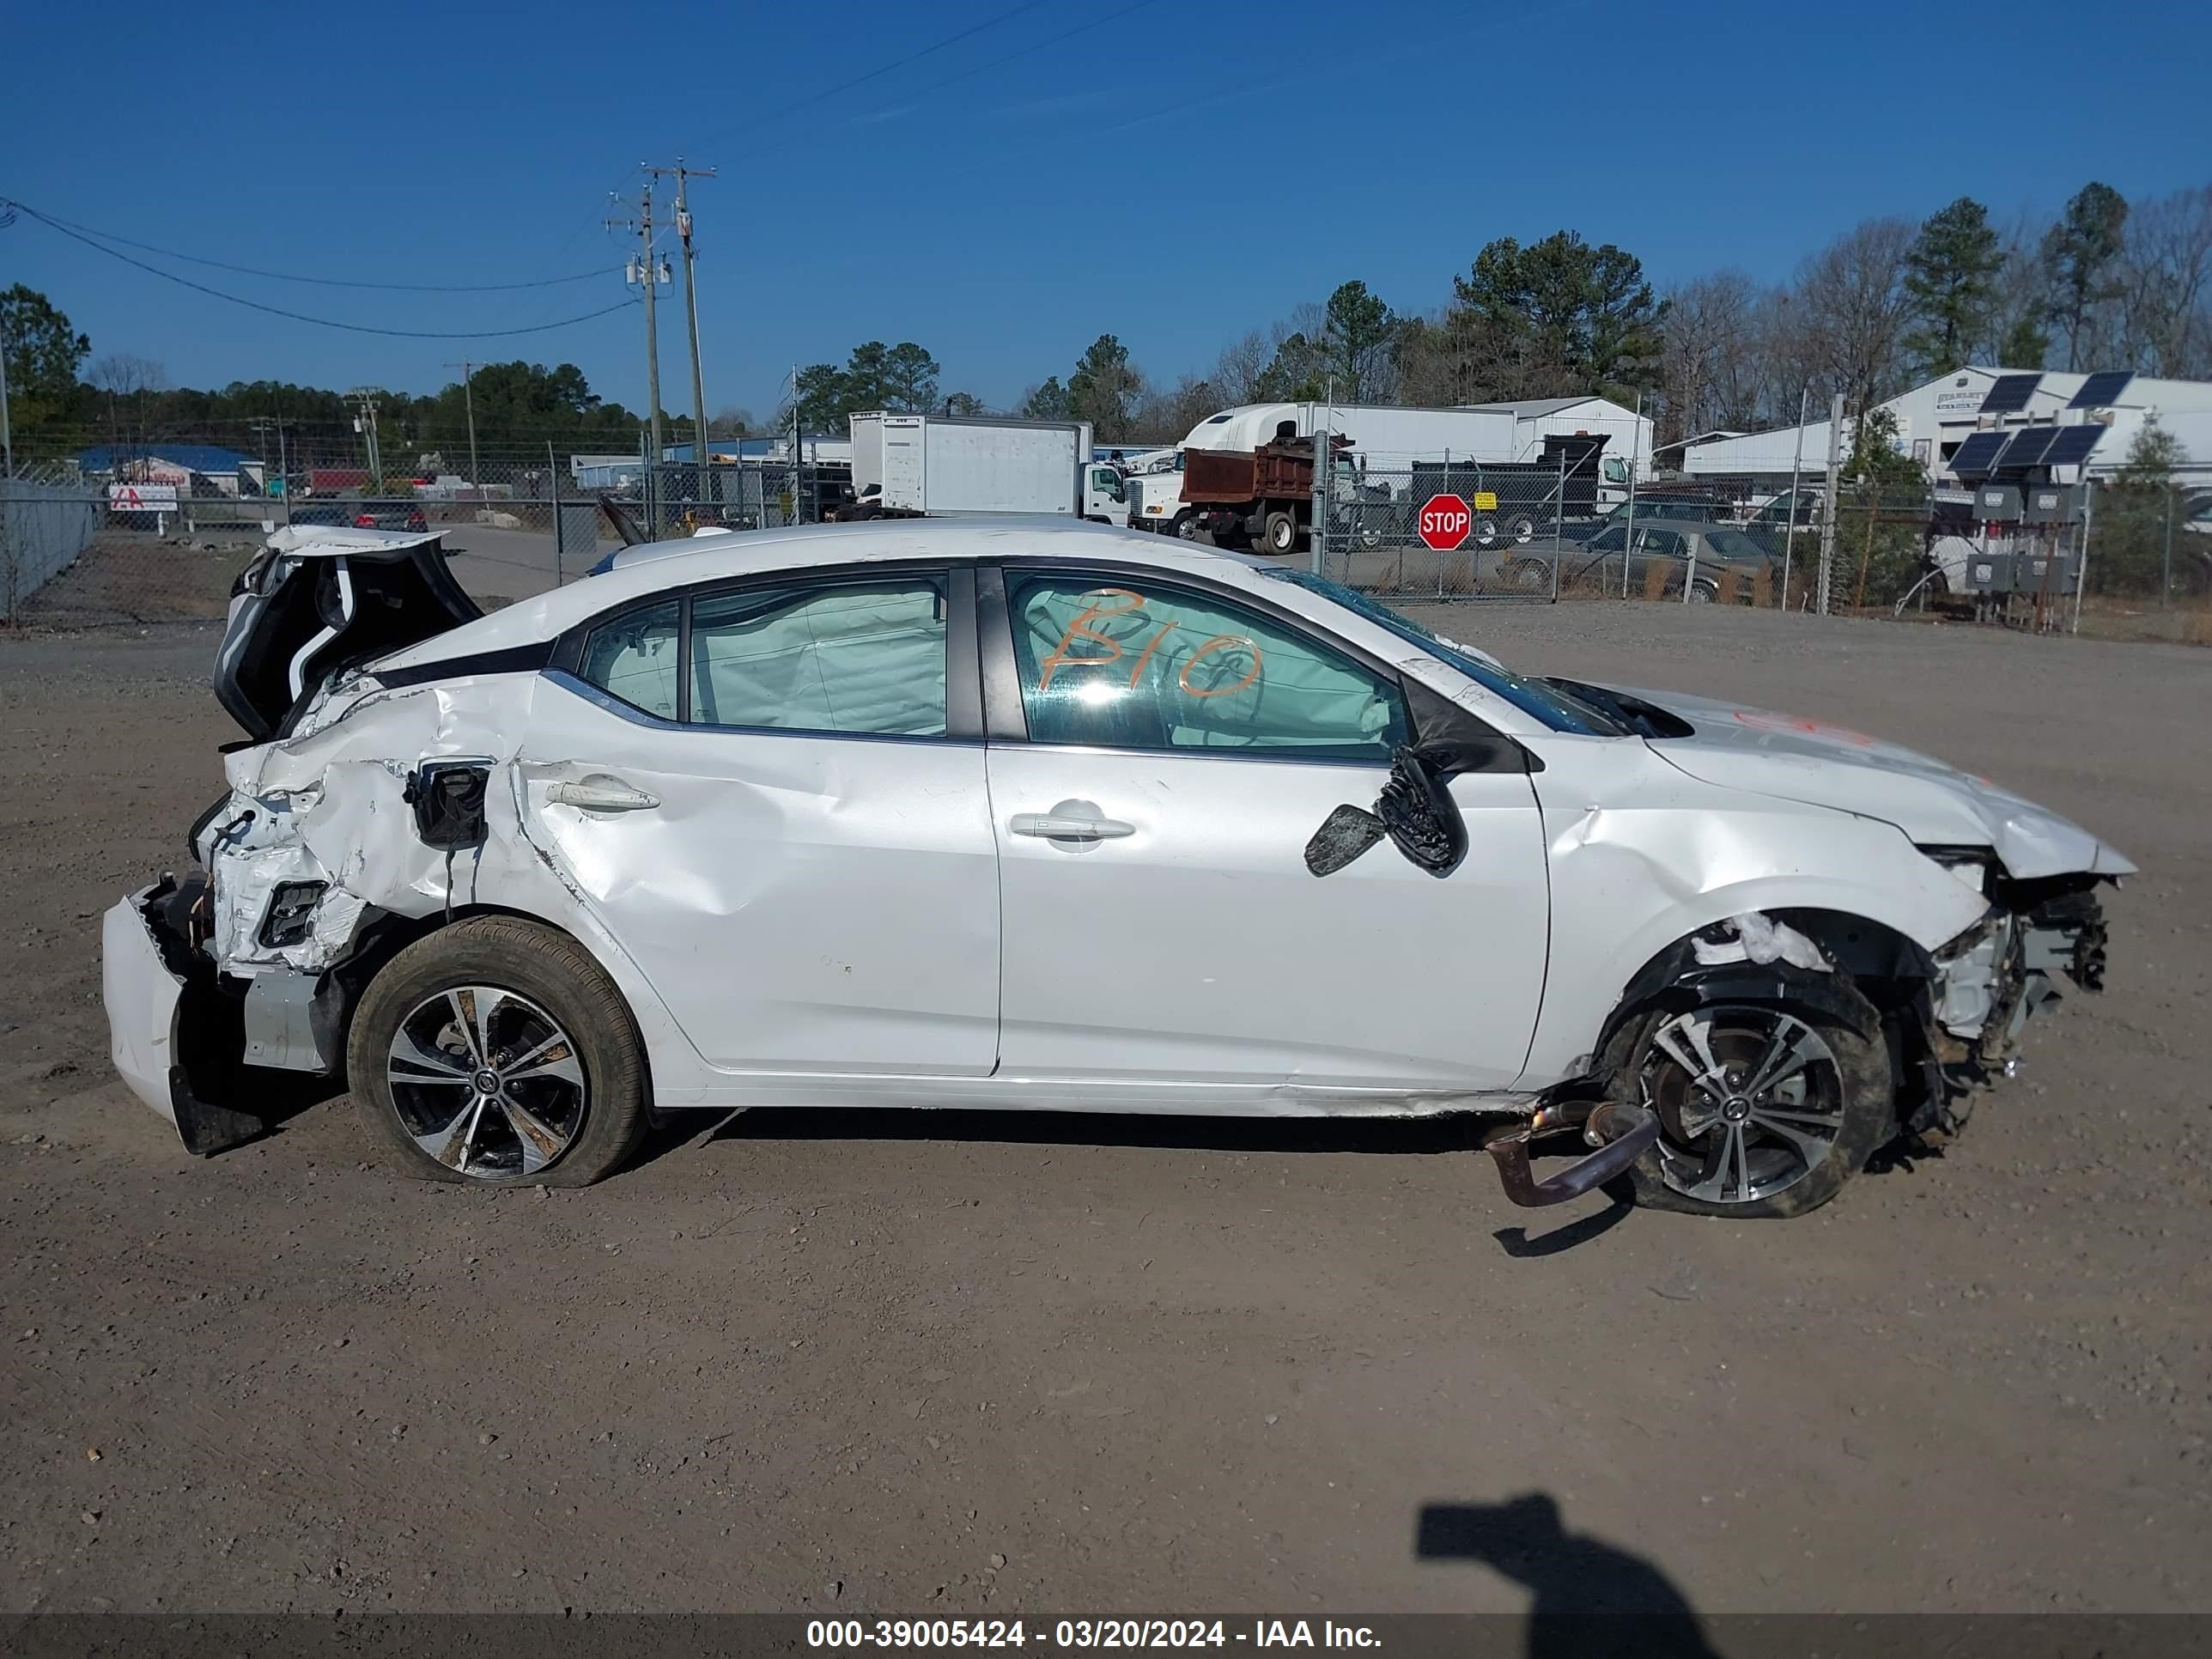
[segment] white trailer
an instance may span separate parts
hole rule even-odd
[[[1386,467],[1396,458],[1462,459],[1484,464],[1516,460],[1516,422],[1510,411],[1344,405],[1286,402],[1238,406],[1212,416],[1194,427],[1182,442],[1185,448],[1251,452],[1274,440],[1280,422],[1291,422],[1297,436],[1310,436],[1320,422],[1349,441],[1349,453]]]
[[[865,500],[874,487],[886,509],[942,515],[1041,514],[1119,522],[1127,514],[1120,472],[1109,464],[1092,462],[1092,431],[1089,423],[879,412],[854,413],[850,418],[854,492]]]
[[[1454,408],[1419,408],[1285,402],[1239,406],[1215,414],[1194,428],[1182,442],[1185,448],[1250,451],[1273,440],[1281,422],[1291,421],[1298,436],[1309,436],[1322,420],[1350,445],[1347,453],[1362,471],[1401,471],[1413,461],[1463,460],[1482,465],[1522,465],[1542,459],[1549,436],[1605,435],[1599,496],[1601,507],[1625,499],[1632,465],[1644,482],[1651,477],[1650,420],[1600,398],[1555,398]]]

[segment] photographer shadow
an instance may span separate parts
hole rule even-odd
[[[1566,1532],[1555,1499],[1540,1492],[1494,1504],[1430,1504],[1419,1510],[1415,1549],[1417,1559],[1479,1561],[1532,1592],[1524,1650],[1529,1659],[1595,1659],[1596,1656],[1633,1654],[1639,1659],[1718,1659],[1690,1601],[1663,1571],[1650,1560],[1588,1534]]]

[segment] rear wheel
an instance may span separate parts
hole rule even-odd
[[[1507,522],[1506,534],[1515,544],[1524,544],[1535,538],[1537,526],[1533,517],[1525,514],[1516,514]]]
[[[371,983],[355,1014],[347,1051],[353,1095],[371,1127],[411,1174],[436,1180],[579,1186],[598,1180],[627,1161],[647,1129],[645,1068],[641,1045],[623,996],[580,946],[552,929],[514,917],[477,917],[442,930],[400,951]]]
[[[1717,1001],[1683,1012],[1654,1013],[1626,1027],[1609,1050],[1617,1097],[1646,1105],[1661,1119],[1662,1139],[1628,1176],[1637,1202],[1651,1207],[1710,1216],[1784,1218],[1825,1204],[1896,1130],[1894,1085],[1886,1045],[1839,1018],[1802,1004]]]
[[[1263,526],[1263,545],[1267,553],[1283,557],[1296,551],[1299,540],[1299,532],[1296,517],[1287,511],[1272,510],[1267,514]]]

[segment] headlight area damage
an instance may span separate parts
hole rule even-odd
[[[2106,877],[2076,875],[2017,882],[1991,869],[1985,875],[1993,903],[1984,919],[1933,953],[1932,973],[1909,1006],[1914,1041],[1906,1052],[1917,1063],[1918,1077],[1906,1079],[1905,1127],[1935,1143],[1960,1131],[1970,1114],[1974,1087],[1995,1076],[2010,1076],[2017,1069],[2016,1042],[2027,1018],[2061,989],[2061,975],[2085,990],[2102,990],[2107,933],[2096,888]],[[1925,849],[1944,861],[1959,856],[1943,849]]]

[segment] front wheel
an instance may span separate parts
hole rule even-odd
[[[1647,1106],[1661,1120],[1662,1138],[1626,1177],[1637,1202],[1655,1208],[1709,1216],[1775,1218],[1801,1215],[1828,1201],[1895,1132],[1895,1092],[1887,1048],[1880,1039],[1836,1017],[1802,1004],[1723,1001],[1632,1021],[1610,1046],[1616,1097]]]
[[[645,1058],[626,1004],[596,963],[574,941],[547,927],[515,918],[489,915],[462,921],[406,946],[373,980],[355,1013],[347,1050],[352,1091],[371,1127],[410,1172],[428,1179],[581,1187],[626,1163],[647,1130]]]
[[[1522,559],[1513,562],[1505,568],[1506,579],[1512,588],[1519,593],[1531,595],[1548,592],[1551,582],[1550,567],[1540,560]]]

